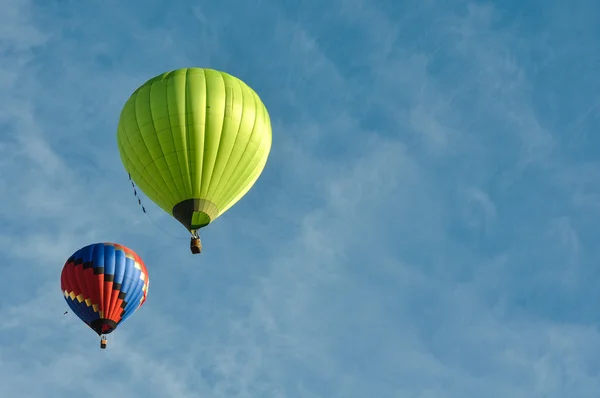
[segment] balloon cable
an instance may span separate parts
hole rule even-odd
[[[130,173],[128,173],[128,176],[132,186],[133,187],[134,195],[137,199],[138,200],[138,204],[141,206],[142,210],[155,225],[157,227],[164,233],[167,235],[176,239],[183,240],[188,239],[187,237],[183,238],[178,236],[176,236],[167,231],[158,224],[150,215],[146,210],[142,203],[142,202],[138,194],[137,195],[137,190],[135,185],[131,177]]]

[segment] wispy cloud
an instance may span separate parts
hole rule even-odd
[[[568,12],[558,1],[513,6],[500,2],[379,2],[353,1],[278,3],[273,1],[163,4],[159,1],[107,2],[103,7],[5,0],[0,18],[0,193],[1,318],[0,396],[104,396],[106,390],[123,395],[209,397],[594,397],[598,396],[598,314],[597,231],[600,188],[594,130],[598,127],[596,48],[598,6],[588,1],[572,1]],[[119,160],[115,137],[120,108],[137,85],[159,72],[188,65],[216,67],[240,76],[258,91],[270,110],[274,129],[273,150],[265,172],[247,196],[204,233],[205,253],[191,257],[182,228],[146,199],[145,206],[161,230],[139,209]],[[108,351],[99,351],[95,335],[73,316],[61,316],[65,305],[59,291],[59,272],[68,255],[85,244],[103,240],[120,242],[137,251],[148,264],[152,285],[146,305],[111,337]]]

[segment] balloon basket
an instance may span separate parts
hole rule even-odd
[[[202,248],[202,244],[201,243],[200,238],[196,237],[192,237],[191,239],[190,246],[191,251],[193,254],[197,254],[201,253]]]
[[[100,348],[102,349],[106,349],[107,343],[107,339],[103,337],[102,339],[101,337]]]

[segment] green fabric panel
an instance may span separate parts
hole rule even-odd
[[[134,102],[135,106],[134,118],[137,129],[132,130],[141,138],[133,148],[136,153],[141,153],[150,161],[143,165],[142,178],[147,181],[152,181],[154,190],[161,192],[161,196],[167,199],[168,202],[173,200],[174,194],[173,184],[168,173],[164,152],[161,145],[165,138],[163,134],[159,135],[157,134],[152,113],[152,100],[156,98],[156,92],[159,90],[153,90],[153,85],[147,85],[141,87],[137,94]],[[145,192],[144,187],[141,183],[137,185]],[[137,183],[132,173],[132,178]]]
[[[234,110],[234,98],[241,98],[243,102],[242,92],[238,80],[230,77],[225,77],[225,92],[224,111],[222,131],[210,183],[206,195],[209,197],[216,198],[215,193],[221,182],[225,168],[228,162],[238,135],[238,130],[240,125],[243,108],[241,102]],[[227,170],[231,173],[231,169]]]
[[[190,179],[192,187],[192,193],[190,198],[201,199],[200,192],[202,184],[202,177],[204,158],[204,149],[207,100],[204,69],[188,73],[187,84],[187,92],[188,106],[185,110],[189,113],[190,127],[190,133],[187,137],[189,144],[189,150],[188,154],[189,158]]]
[[[225,167],[212,193],[215,202],[222,203],[227,203],[225,194],[235,178],[235,175],[239,173],[239,167],[240,162],[244,156],[250,138],[255,126],[256,116],[256,112],[247,111],[250,109],[254,110],[256,107],[254,96],[249,90],[245,90],[240,85],[240,99],[235,101],[239,110],[236,119],[238,122],[236,129],[235,140],[231,152],[228,154]]]
[[[228,181],[227,188],[218,199],[222,202],[230,205],[225,207],[220,212],[224,212],[236,202],[243,197],[257,180],[265,166],[271,144],[271,135],[265,135],[257,133],[256,126],[267,126],[270,131],[270,122],[266,108],[263,107],[264,111],[258,112],[255,116],[254,126],[247,141],[247,145],[240,160],[236,166],[237,173]],[[252,92],[255,102],[261,102],[256,94]]]
[[[206,199],[214,167],[218,153],[219,145],[222,133],[228,133],[223,130],[225,95],[225,86],[220,73],[211,71],[206,71],[206,89],[208,102],[206,120],[205,142],[204,155],[204,163],[202,173],[202,185],[200,189],[200,197]]]
[[[192,218],[192,225],[206,225],[210,223],[211,221],[209,217],[204,213],[200,212],[194,212]]]
[[[186,78],[185,74],[179,73],[172,73],[170,80],[164,80],[159,83],[154,83],[153,86],[165,86],[165,93],[159,92],[152,96],[152,103],[162,107],[166,104],[169,118],[170,128],[166,127],[164,131],[156,130],[157,134],[161,139],[161,147],[165,156],[166,166],[168,168],[169,182],[173,184],[170,189],[175,192],[175,198],[186,197],[191,194],[191,190],[189,191],[185,188],[184,177],[188,175],[185,170],[181,168],[179,159],[181,156],[183,144],[186,139],[187,133],[187,117],[185,97],[186,87]]]
[[[140,176],[136,181],[143,191],[150,197],[155,197],[160,198],[155,201],[159,204],[168,202],[161,190],[156,190],[160,185],[152,182],[148,177],[141,177],[141,172],[147,165],[151,164],[152,160],[150,155],[141,144],[142,140],[136,121],[135,110],[135,101],[129,101],[126,105],[123,110],[121,119],[124,123],[119,123],[118,130],[118,143],[121,159],[124,165],[128,165],[127,170],[130,174]],[[126,153],[125,149],[129,150]],[[146,189],[141,188],[142,186]]]
[[[196,68],[184,68],[159,75],[149,80],[133,93],[122,110],[117,131],[118,146],[122,162],[136,184],[150,199],[171,215],[176,204],[188,199],[202,199],[213,203],[219,210],[218,215],[222,214],[234,204],[252,187],[264,169],[271,148],[272,134],[268,111],[256,93],[242,81],[226,73],[210,69]],[[194,212],[192,224],[204,224],[209,220],[205,213]]]

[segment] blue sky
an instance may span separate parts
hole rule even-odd
[[[600,4],[592,0],[552,1],[454,1],[409,0],[203,1],[109,0],[105,2],[2,0],[0,16],[0,259],[0,397],[105,397],[108,393],[128,397],[297,398],[579,398],[600,396],[600,285],[598,231],[600,220],[600,76]],[[145,206],[162,231],[139,209],[119,158],[115,135],[120,109],[133,90],[153,75],[189,65],[222,69],[244,80],[260,94],[271,113],[274,145],[265,171],[249,194],[203,233],[204,254],[191,256],[185,229],[146,199]],[[145,260],[152,280],[147,303],[110,337],[108,350],[100,351],[97,336],[73,315],[62,316],[67,307],[60,292],[60,271],[66,259],[78,248],[100,240],[127,244]]]

